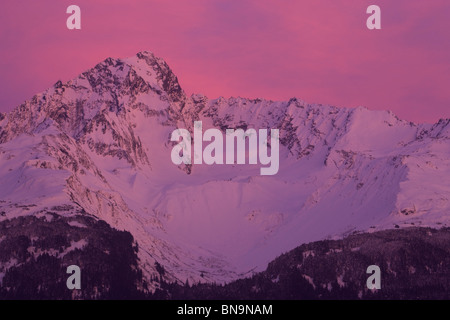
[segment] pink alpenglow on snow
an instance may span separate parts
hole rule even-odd
[[[268,146],[267,129],[259,129],[259,136],[256,130],[250,128],[245,131],[242,129],[226,129],[226,147],[224,155],[223,135],[221,130],[213,128],[207,130],[203,133],[202,121],[194,121],[194,164],[200,164],[204,163],[209,165],[216,164],[245,164],[246,156],[245,143],[247,137],[249,149],[247,154],[248,164],[257,164],[258,158],[262,165],[269,165],[269,167],[263,167],[259,170],[261,175],[273,175],[277,173],[279,168],[279,129],[271,129],[270,147],[271,151],[269,156],[268,151]],[[171,135],[171,141],[180,141],[172,150],[171,155],[172,162],[177,165],[183,164],[192,164],[191,147],[191,135],[189,131],[185,129],[175,129]],[[202,141],[212,141],[204,149]],[[236,153],[237,163],[235,160],[235,149]]]
[[[435,124],[416,124],[402,120],[390,112],[312,104],[295,98],[284,101],[238,98],[209,98],[203,95],[186,95],[169,65],[151,52],[144,51],[127,58],[108,58],[68,82],[59,82],[7,114],[0,114],[0,222],[26,216],[53,221],[57,215],[67,218],[88,213],[115,228],[128,231],[139,245],[139,264],[146,280],[158,274],[156,262],[163,264],[166,283],[189,279],[189,283],[206,282],[228,282],[254,271],[262,271],[272,259],[300,244],[318,240],[338,238],[355,232],[370,232],[398,227],[425,226],[450,226],[450,189],[446,177],[450,176],[450,120],[442,120]],[[271,132],[270,157],[268,147],[269,127]],[[276,174],[266,177],[262,169]]]

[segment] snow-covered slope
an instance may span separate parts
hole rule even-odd
[[[415,225],[442,226],[449,224],[450,185],[445,178],[450,176],[450,120],[442,120],[434,125],[415,124],[401,120],[388,111],[372,111],[362,108],[351,109],[309,104],[294,98],[286,102],[232,98],[209,99],[200,94],[187,97],[167,64],[149,52],[143,52],[125,60],[109,58],[67,83],[57,82],[53,87],[29,100],[8,114],[0,114],[0,211],[2,220],[24,215],[37,215],[56,206],[71,205],[72,210],[65,210],[64,215],[75,215],[84,212],[106,221],[113,227],[131,232],[138,244],[141,267],[149,280],[156,275],[155,261],[165,267],[165,280],[223,282],[240,277],[253,270],[260,270],[276,256],[305,242],[338,237],[356,231],[366,231]],[[177,128],[188,128],[192,133],[194,121],[202,121],[204,130],[211,128],[280,129],[280,169],[275,176],[259,176],[260,165],[174,165],[171,160],[171,132]]]

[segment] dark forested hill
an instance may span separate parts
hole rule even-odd
[[[413,228],[397,229],[351,235],[342,240],[325,240],[302,245],[280,256],[271,262],[265,271],[224,285],[208,284],[180,284],[164,282],[164,268],[161,264],[154,265],[160,276],[152,278],[153,284],[147,284],[138,265],[138,245],[128,232],[115,230],[103,222],[86,215],[63,217],[54,212],[47,212],[42,217],[26,216],[0,222],[0,263],[2,261],[0,299],[450,299],[450,229]],[[81,268],[81,290],[69,290],[66,286],[66,267],[74,263]],[[369,265],[378,265],[381,271],[381,290],[367,290],[366,281],[369,276],[366,272]],[[158,288],[153,294],[146,289],[153,286]]]
[[[176,285],[164,284],[163,288],[170,293],[156,292],[155,297],[177,299],[450,299],[450,228],[445,228],[438,230],[427,228],[407,228],[352,235],[342,240],[325,240],[302,245],[291,251],[280,256],[270,263],[266,271],[256,274],[250,278],[238,280],[223,286],[219,285],[203,284],[181,287]],[[369,275],[366,271],[369,265],[378,265],[381,271],[381,290],[367,290],[366,282]]]

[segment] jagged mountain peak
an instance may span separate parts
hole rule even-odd
[[[108,58],[98,64],[93,68],[82,74],[81,77],[92,77],[91,82],[92,87],[95,89],[98,83],[96,75],[102,77],[106,81],[99,81],[103,88],[107,88],[116,89],[122,85],[126,87],[132,87],[132,89],[140,88],[144,90],[155,90],[158,94],[166,92],[168,99],[172,102],[183,102],[186,97],[184,92],[179,84],[178,79],[164,59],[156,56],[151,52],[147,51],[142,51],[131,57],[123,59]],[[134,89],[131,94],[137,93]]]
[[[444,214],[450,205],[450,192],[441,177],[448,174],[448,119],[433,125],[417,125],[401,120],[388,111],[372,111],[365,108],[345,108],[307,103],[294,97],[287,102],[235,97],[211,99],[201,94],[186,96],[173,72],[164,60],[145,50],[129,58],[108,58],[68,82],[60,81],[7,114],[0,114],[0,176],[6,187],[0,190],[4,203],[0,203],[6,219],[19,215],[32,215],[46,208],[68,203],[118,228],[130,231],[143,249],[140,254],[147,276],[154,276],[154,261],[164,264],[168,280],[221,281],[237,277],[235,271],[245,272],[266,262],[280,253],[303,242],[338,236],[355,229],[366,230],[372,226],[382,229],[398,225],[448,223],[448,217]],[[203,121],[203,128],[280,129],[280,171],[272,177],[258,176],[260,165],[194,165],[190,168],[174,165],[171,160],[171,133],[176,127],[191,130],[196,120]],[[35,206],[22,211],[25,199]],[[421,186],[428,181],[427,190]]]
[[[107,113],[112,112],[118,115],[125,115],[127,111],[139,110],[145,114],[159,112],[163,110],[173,118],[179,118],[181,109],[185,106],[186,96],[180,85],[176,76],[166,62],[149,51],[142,51],[132,57],[123,59],[109,57],[73,79],[66,82],[59,80],[50,88],[27,101],[9,113],[1,116],[3,127],[0,123],[0,141],[5,142],[22,133],[31,133],[35,130],[53,123],[65,132],[73,136],[78,136],[90,121]]]
[[[152,69],[159,84],[162,88],[169,96],[173,102],[182,102],[185,100],[186,96],[180,85],[177,77],[169,66],[164,59],[156,56],[152,52],[148,51],[143,51],[136,54],[135,57],[124,59],[124,61],[129,63],[133,65],[135,69],[149,71],[148,68]]]

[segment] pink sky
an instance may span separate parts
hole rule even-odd
[[[275,100],[286,100],[294,96],[310,102],[352,107],[362,105],[372,109],[390,109],[401,118],[417,122],[434,122],[441,118],[450,118],[450,0],[360,0],[356,1],[338,0],[188,0],[123,1],[111,0],[79,0],[71,1],[29,0],[13,1],[0,2],[0,111],[8,111],[20,103],[52,85],[59,79],[66,81],[108,57],[127,57],[144,50],[152,51],[169,63],[187,94],[201,92],[211,98],[222,96],[260,97]],[[66,8],[71,4],[80,5],[82,12],[82,31],[69,31],[66,27]],[[369,31],[366,27],[366,7],[371,4],[378,4],[382,10],[382,30]]]

